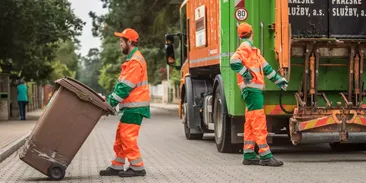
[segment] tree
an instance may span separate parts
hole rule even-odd
[[[102,67],[101,66],[100,53],[98,49],[94,48],[90,49],[87,56],[82,58],[80,63],[78,78],[76,78],[97,92],[101,93],[105,93],[102,87],[99,85],[98,80],[100,77],[100,71]]]
[[[172,27],[177,27],[179,18],[179,5],[175,4],[170,4],[170,0],[142,0],[138,1],[126,0],[102,0],[104,7],[109,9],[109,13],[102,16],[98,16],[92,12],[89,13],[93,20],[93,35],[102,37],[103,42],[102,46],[103,50],[101,53],[101,59],[104,66],[101,71],[101,76],[99,83],[107,90],[111,90],[117,78],[120,71],[120,67],[126,56],[122,56],[119,44],[119,39],[115,37],[113,33],[118,31],[119,32],[128,27],[136,30],[140,36],[140,44],[139,48],[147,61],[149,82],[155,84],[161,82],[160,68],[165,67],[165,55],[164,50],[165,34],[169,32]]]
[[[71,40],[59,40],[58,43],[58,48],[55,55],[55,59],[50,64],[52,68],[52,72],[50,74],[48,78],[48,81],[52,83],[56,80],[63,77],[67,76],[73,78],[75,78],[77,69],[78,69],[78,62],[79,58],[77,54],[75,53],[76,47],[73,41]]]
[[[59,60],[61,63],[66,65],[70,70],[75,71],[78,69],[78,63],[79,57],[75,52],[76,49],[77,51],[77,48],[75,44],[72,40],[69,39],[65,41],[64,40],[60,40],[59,42],[59,46],[56,53],[55,60]]]
[[[35,0],[0,0],[0,7],[0,34],[2,37],[0,40],[0,66],[3,72],[10,72],[23,77],[26,81],[33,80],[39,81],[47,79],[52,72],[54,68],[51,63],[56,59],[57,51],[59,45],[59,40],[70,40],[77,43],[76,36],[80,35],[84,23],[78,18],[74,14],[71,9],[70,4],[67,0],[49,0],[45,1]]]

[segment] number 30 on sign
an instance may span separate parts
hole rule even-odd
[[[243,8],[240,8],[236,10],[235,13],[235,18],[239,21],[244,21],[248,18],[248,14],[247,10]]]

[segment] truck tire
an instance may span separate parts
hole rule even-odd
[[[204,134],[203,133],[199,134],[193,134],[191,133],[189,128],[188,125],[187,112],[190,110],[187,110],[187,107],[189,107],[187,103],[187,93],[186,91],[184,98],[184,100],[182,108],[183,112],[182,110],[182,115],[184,127],[185,136],[187,140],[200,140],[202,139]]]
[[[230,117],[228,116],[225,97],[223,92],[222,85],[218,84],[215,90],[214,95],[213,118],[212,118],[214,121],[215,141],[217,148],[218,151],[222,153],[229,153],[238,152],[243,149],[242,148],[242,144],[232,144],[231,141],[231,126]]]

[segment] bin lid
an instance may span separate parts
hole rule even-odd
[[[113,114],[117,111],[107,103],[106,104],[105,100],[92,89],[78,80],[70,78],[71,77],[67,77],[56,80],[55,83],[69,90],[74,93],[82,100],[87,101],[85,102],[90,102],[100,108],[104,110],[108,114]]]

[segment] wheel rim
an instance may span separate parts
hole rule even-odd
[[[52,177],[57,179],[63,176],[61,175],[63,174],[61,168],[56,167],[58,168],[53,168],[51,172]]]
[[[214,112],[216,112],[216,129],[215,129],[217,140],[222,138],[222,129],[223,125],[222,118],[221,101],[221,99],[218,99],[218,102],[216,104],[217,108],[215,109],[218,109]]]

